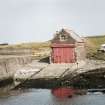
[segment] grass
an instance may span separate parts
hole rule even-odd
[[[98,59],[105,60],[105,53],[102,53],[97,51],[100,47],[100,45],[105,43],[105,35],[101,36],[93,36],[84,38],[86,39],[86,46],[87,58],[94,59]],[[47,42],[43,42],[35,43],[37,42],[29,43],[25,43],[14,45],[12,45],[0,46],[0,49],[4,48],[9,49],[31,49],[34,54],[35,55],[40,54],[37,56],[40,56],[41,54],[41,56],[47,52],[45,51],[49,51],[50,49],[51,42],[49,41],[45,41]]]
[[[2,52],[5,51],[4,53],[7,53],[5,54],[4,55],[14,55],[23,54],[27,54],[31,55],[36,59],[38,59],[48,56],[50,51],[50,41],[45,41],[47,42],[35,42],[25,43],[10,45],[3,45],[5,46],[1,45],[0,48],[0,52],[1,50],[0,54],[2,54],[3,56]],[[15,50],[15,54],[14,52]]]
[[[86,47],[87,53],[87,57],[91,59],[96,59],[105,60],[105,53],[99,52],[98,51],[101,45],[101,44],[105,44],[105,35],[101,36],[98,36],[86,37]]]
[[[12,45],[8,45],[2,46],[1,44],[0,48],[10,48],[17,49],[15,48],[24,49],[35,49],[44,48],[48,48],[50,45],[50,41],[46,41],[48,42],[38,42],[26,43],[16,44]]]

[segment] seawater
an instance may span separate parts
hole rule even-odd
[[[51,92],[51,90],[47,89],[24,89],[22,90],[11,91],[9,92],[4,94],[0,94],[0,105],[105,105],[105,94],[104,94],[96,93],[98,94],[93,93],[89,93],[85,95],[76,95],[71,98],[63,98],[55,97]]]

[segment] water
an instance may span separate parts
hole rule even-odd
[[[75,96],[71,98],[65,98],[61,99],[56,97],[52,95],[50,90],[44,89],[30,89],[28,90],[16,91],[8,93],[7,95],[7,93],[2,95],[0,95],[0,105],[105,105],[105,95],[103,94],[98,93],[96,94],[90,93],[86,95],[78,96],[80,95],[76,96]]]

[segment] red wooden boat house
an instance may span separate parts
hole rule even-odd
[[[82,38],[76,34],[76,33],[71,30],[65,29],[63,29],[61,30],[55,34],[53,39],[52,40],[51,49],[52,47],[51,57],[50,62],[53,63],[74,63],[78,61],[79,60],[84,60],[85,58],[85,49],[84,45],[85,45],[83,38]]]

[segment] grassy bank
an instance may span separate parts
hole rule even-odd
[[[25,43],[14,45],[12,45],[0,46],[0,49],[6,48],[7,49],[12,49],[10,50],[15,49],[30,49],[32,53],[33,56],[34,54],[35,58],[39,58],[48,56],[50,53],[50,48],[51,42],[49,41],[45,41],[47,42],[41,42],[35,43],[37,42],[29,43]],[[102,53],[97,51],[100,47],[100,45],[105,43],[105,35],[101,36],[93,36],[84,38],[86,39],[86,46],[87,58],[94,59],[96,59],[105,60],[105,53]]]
[[[3,55],[16,55],[14,56],[18,55],[16,56],[20,55],[18,56],[23,55],[28,55],[26,54],[31,55],[34,57],[40,59],[38,58],[42,58],[49,55],[50,51],[50,41],[46,41],[48,42],[33,42],[27,43],[15,44],[11,45],[13,44],[9,45],[3,45],[5,46],[1,45],[0,48],[0,54]]]
[[[45,41],[47,42],[34,42],[26,43],[16,44],[4,45],[6,46],[0,45],[0,48],[11,48],[12,49],[14,48],[17,49],[15,48],[19,49],[17,48],[26,49],[24,48],[29,49],[35,49],[44,48],[48,48],[50,45],[50,41]]]
[[[105,53],[100,52],[98,51],[100,47],[101,44],[105,44],[105,35],[101,36],[98,36],[86,37],[86,48],[87,54],[87,58],[94,59],[105,60]]]

